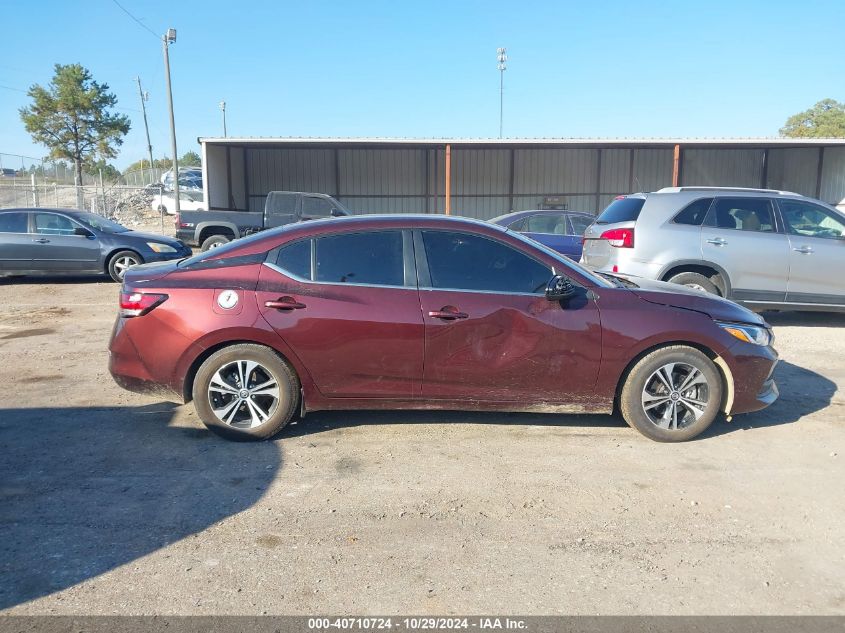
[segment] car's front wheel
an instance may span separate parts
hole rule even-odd
[[[209,430],[228,439],[243,440],[260,440],[272,437],[288,423],[294,415],[299,399],[299,381],[293,369],[274,351],[264,346],[253,344],[236,344],[217,351],[204,361],[195,375],[192,393],[195,408],[200,418]]]
[[[136,252],[128,250],[116,252],[108,262],[108,272],[112,279],[118,283],[122,283],[125,273],[130,267],[144,263],[143,258]]]
[[[635,364],[627,376],[620,395],[619,407],[624,418],[628,424],[653,440],[664,442],[675,442],[688,440],[702,433],[718,415],[721,405],[723,383],[720,372],[711,359],[699,350],[688,346],[676,345],[658,349],[646,355]]]

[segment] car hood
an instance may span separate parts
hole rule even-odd
[[[706,314],[715,320],[753,324],[767,326],[765,320],[757,314],[746,308],[726,299],[677,284],[646,279],[632,276],[615,275],[636,285],[627,288],[642,299],[651,303],[692,310]]]
[[[182,243],[177,239],[159,234],[149,233],[131,230],[125,232],[113,234],[119,238],[126,238],[142,240],[146,242],[149,241],[160,243],[176,247],[181,247]]]

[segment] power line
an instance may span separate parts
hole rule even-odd
[[[23,93],[27,93],[29,91],[0,84],[0,88],[1,88],[14,91]]]
[[[149,32],[157,39],[161,39],[160,35],[156,34],[150,27],[145,24],[131,13],[116,0],[111,1],[117,6],[127,15],[140,26]]]

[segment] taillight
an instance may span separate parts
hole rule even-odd
[[[181,225],[180,224],[180,214],[176,213],[174,217],[174,224],[176,229],[179,229]]]
[[[600,238],[608,241],[610,245],[619,248],[634,248],[634,228],[625,229],[613,229],[605,231],[600,235]]]
[[[166,300],[169,296],[165,294],[135,292],[120,292],[120,316],[125,317],[134,317],[146,314]]]

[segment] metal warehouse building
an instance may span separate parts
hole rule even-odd
[[[668,139],[664,140],[534,139],[476,140],[472,139],[286,138],[201,138],[205,193],[210,209],[262,210],[267,192],[278,190],[322,192],[333,195],[356,213],[443,213],[487,219],[512,210],[536,208],[550,198],[572,210],[595,212],[604,208],[615,195],[681,185],[734,186],[788,190],[814,197],[835,205],[845,204],[845,139]]]

